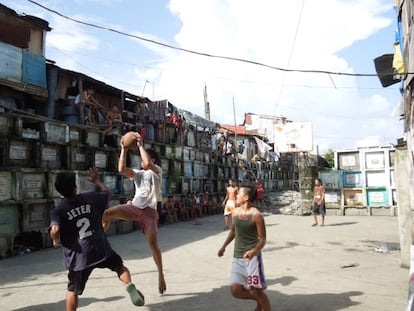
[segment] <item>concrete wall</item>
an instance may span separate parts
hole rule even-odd
[[[406,147],[402,148],[397,148],[395,156],[395,166],[396,172],[395,176],[397,189],[398,213],[400,240],[401,266],[406,267],[410,267],[410,248],[413,240],[412,236],[413,224],[412,214],[413,198],[413,187],[412,189],[413,181],[413,172],[411,162],[411,158]]]

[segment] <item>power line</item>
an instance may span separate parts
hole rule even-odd
[[[222,59],[251,64],[267,68],[284,72],[316,73],[325,74],[344,76],[365,77],[380,77],[393,76],[393,73],[387,74],[377,74],[357,73],[337,72],[322,70],[291,69],[274,66],[251,60],[241,58],[226,56],[212,54],[178,47],[158,41],[151,39],[146,38],[141,36],[135,35],[111,28],[87,22],[72,18],[61,13],[57,11],[40,4],[33,0],[26,0],[48,11],[68,20],[91,27],[112,32],[129,37],[130,37],[171,49],[206,57]],[[410,72],[405,72],[403,73],[398,73],[401,75],[414,74]]]
[[[386,88],[382,87],[370,87],[348,86],[339,86],[335,84],[335,86],[312,85],[300,84],[283,84],[283,87],[288,88],[298,88],[321,89],[340,89],[373,90],[392,91],[394,92],[400,90],[395,86],[391,86]],[[162,72],[160,68],[143,65],[136,63],[124,61],[117,60],[109,58],[86,54],[87,53],[81,53],[74,51],[76,52],[71,52],[71,55],[78,55],[84,57],[102,60],[108,63],[125,65],[132,66],[130,65],[137,66],[155,71]],[[240,79],[229,78],[217,76],[213,76],[209,79],[228,81],[238,82],[242,83],[255,84],[275,86],[279,86],[280,84],[274,82]],[[51,47],[61,53],[66,57],[72,60],[83,67],[87,67],[87,66],[74,59],[68,54],[63,50],[49,43],[50,47]],[[135,84],[125,83],[131,86],[136,86]],[[102,74],[97,73],[98,75],[103,76]],[[118,80],[120,82],[124,83],[126,82]],[[2,53],[0,50],[0,54]]]
[[[63,50],[58,48],[55,46],[49,43],[51,47],[55,49],[73,62],[84,68],[88,69],[89,71],[101,77],[101,79],[103,79],[107,81],[116,81],[121,84],[130,86],[135,88],[139,85],[130,83],[120,80],[114,79],[111,75],[111,78],[98,72],[93,69],[92,69],[86,65],[85,65],[74,58]],[[73,56],[75,54],[83,56],[81,55],[83,54],[76,53],[72,53]]]
[[[122,61],[121,60],[108,58],[84,53],[80,53],[75,51],[71,51],[71,54],[94,59],[101,60],[102,60],[109,63],[126,65],[131,66],[137,66],[148,69],[159,71],[161,71],[161,69],[154,67],[147,66],[132,62]],[[52,48],[64,54],[65,50],[59,48],[49,43],[48,43]]]
[[[342,113],[338,114],[332,113],[330,113],[326,111],[319,111],[312,108],[307,111],[307,116],[314,114],[313,115],[321,116],[329,118],[335,118],[343,120],[359,120],[357,119],[366,120],[376,120],[382,116],[369,115],[365,114],[356,116],[354,115],[345,115]],[[301,108],[284,105],[282,108],[297,111]],[[305,109],[307,108],[302,108]]]
[[[70,59],[74,62],[83,67],[87,68],[87,66],[75,59],[71,55],[77,55],[83,57],[91,58],[101,60],[107,62],[107,63],[138,66],[144,68],[154,71],[162,72],[161,68],[146,66],[131,62],[115,60],[114,59],[96,56],[89,55],[84,53],[74,52],[70,55],[61,49],[49,43],[50,47],[62,54],[66,57]],[[335,88],[336,90],[340,89],[347,90],[371,90],[392,91],[394,92],[400,90],[395,86],[391,86],[386,88],[382,87],[371,87],[349,86],[341,86],[335,85],[335,87],[331,86],[318,85],[296,84],[284,84],[283,87],[288,88],[297,88],[320,89],[331,89]],[[279,86],[280,84],[274,82],[266,81],[249,80],[243,79],[238,79],[216,76],[212,76],[207,79],[229,81],[250,84],[274,86]],[[119,80],[117,81],[133,86],[137,86],[133,84]],[[95,72],[97,74],[108,79],[108,78],[99,73]],[[2,54],[1,50],[0,54]]]
[[[291,59],[296,41],[297,35],[299,30],[300,22],[301,22],[304,5],[305,0],[302,0],[302,3],[301,8],[299,13],[299,17],[297,23],[295,32],[291,48],[288,59],[287,66],[289,68],[291,60]],[[286,76],[287,72],[285,71],[283,75],[282,80],[281,86],[279,91],[274,110],[274,115],[275,115],[279,105],[283,90],[284,84],[285,84]]]
[[[279,86],[280,84],[274,82],[264,81],[251,80],[241,79],[235,79],[216,76],[215,77],[211,77],[211,79],[218,80],[230,81],[243,83],[254,84],[266,85],[275,86]],[[399,89],[395,86],[391,86],[386,88],[382,87],[369,87],[347,86],[339,86],[335,85],[335,89],[346,89],[369,90],[377,90],[388,91],[392,90],[394,92]],[[334,89],[334,86],[311,85],[301,84],[284,84],[283,87],[294,88],[300,88],[321,89]]]

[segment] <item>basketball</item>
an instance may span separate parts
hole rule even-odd
[[[137,141],[136,132],[132,131],[126,133],[122,136],[121,140],[123,144],[125,149],[137,149]]]

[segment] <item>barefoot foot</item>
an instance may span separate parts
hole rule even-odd
[[[166,291],[166,283],[164,279],[164,277],[165,276],[161,275],[159,277],[159,293],[162,294]]]

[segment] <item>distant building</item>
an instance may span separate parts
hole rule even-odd
[[[370,208],[381,207],[386,207],[385,215],[397,215],[394,209],[390,210],[389,208],[397,205],[397,200],[395,178],[395,150],[394,146],[375,146],[373,147],[362,147],[354,149],[338,151],[335,152],[335,165],[336,171],[332,174],[338,174],[338,180],[328,179],[323,180],[327,188],[337,189],[341,189],[341,202],[344,207],[366,207]],[[372,214],[372,210],[369,209],[365,212]]]

